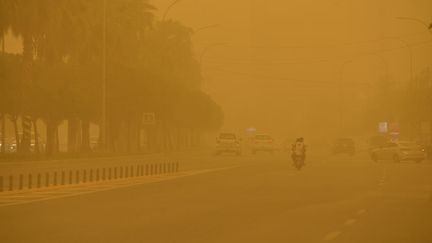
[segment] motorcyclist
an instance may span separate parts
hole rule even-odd
[[[297,138],[295,143],[293,144],[292,145],[292,158],[294,162],[296,158],[296,157],[300,156],[304,164],[306,156],[306,147],[304,143],[304,138],[300,137],[302,138]]]

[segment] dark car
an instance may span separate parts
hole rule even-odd
[[[355,145],[353,140],[349,138],[339,138],[341,139],[337,139],[334,144],[332,150],[332,152],[334,155],[339,154],[345,154],[354,155],[355,153]]]

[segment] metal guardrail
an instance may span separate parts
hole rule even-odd
[[[150,176],[171,174],[179,171],[179,162],[168,162],[166,163],[151,163],[130,165],[112,166],[96,168],[76,169],[62,169],[57,171],[29,173],[25,174],[23,173],[6,176],[0,176],[0,193],[7,192],[37,189],[73,185],[90,183],[105,182],[122,179],[135,178]]]

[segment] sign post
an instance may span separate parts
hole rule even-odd
[[[142,125],[156,125],[156,117],[154,112],[145,112],[147,113],[143,113]]]
[[[141,124],[142,124],[140,135],[140,149],[144,149],[146,150],[150,149],[150,130],[150,126],[155,126],[156,124],[156,116],[154,112],[145,112],[144,114],[143,112],[142,120]]]

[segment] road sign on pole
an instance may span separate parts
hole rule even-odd
[[[156,123],[156,117],[154,112],[145,112],[147,113],[143,113],[143,117],[142,122],[143,125],[155,125]]]

